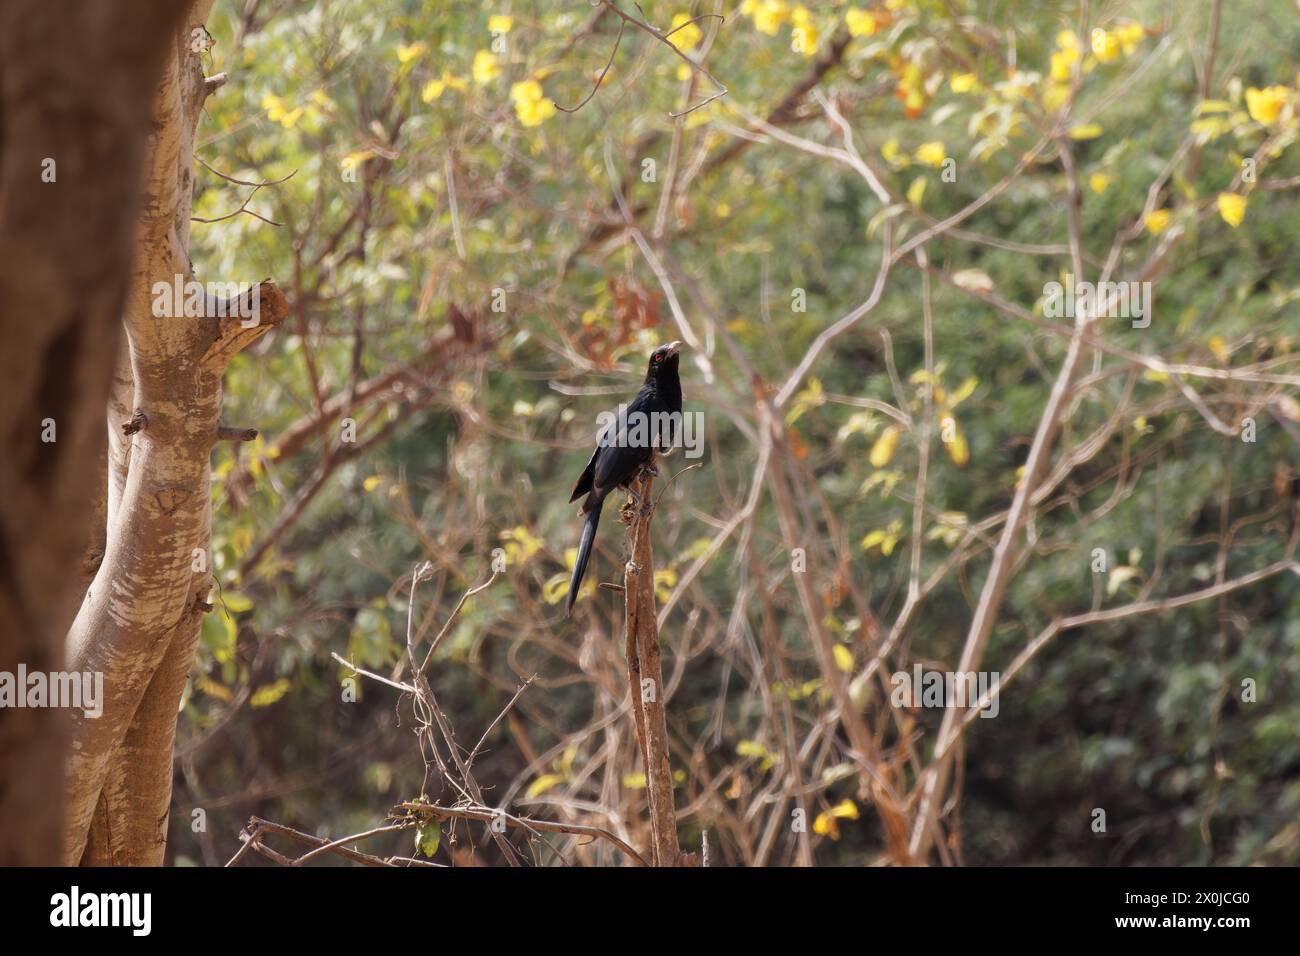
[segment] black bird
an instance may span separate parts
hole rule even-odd
[[[651,354],[644,383],[636,396],[601,433],[594,453],[574,487],[569,503],[586,494],[580,513],[586,515],[566,603],[566,617],[570,614],[586,570],[605,498],[617,487],[628,487],[644,465],[653,463],[656,448],[667,449],[674,443],[682,409],[682,394],[679,373],[679,341],[658,348]]]

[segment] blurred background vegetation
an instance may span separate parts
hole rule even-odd
[[[682,845],[696,848],[706,828],[714,862],[780,864],[800,859],[788,801],[801,779],[815,863],[842,866],[889,860],[870,791],[829,715],[834,703],[792,580],[790,546],[763,480],[753,516],[687,575],[748,497],[756,466],[754,391],[785,382],[818,333],[870,295],[888,220],[897,245],[1001,184],[1065,109],[1080,183],[1082,251],[1094,274],[1123,230],[1122,275],[1142,265],[1172,229],[1181,232],[1154,282],[1151,326],[1104,319],[1099,334],[1124,352],[1209,368],[1295,373],[1299,284],[1294,148],[1300,16],[1289,0],[1223,7],[1209,97],[1201,92],[1213,4],[913,0],[876,3],[643,2],[644,14],[725,85],[727,95],[678,117],[717,88],[645,31],[627,28],[604,82],[578,111],[611,56],[620,20],[588,3],[383,0],[233,0],[216,6],[209,70],[232,75],[200,122],[195,216],[197,279],[277,279],[295,309],[288,323],[232,364],[225,419],[262,430],[257,442],[217,448],[213,548],[220,589],[183,706],[169,856],[177,864],[224,863],[252,813],[333,839],[380,824],[391,805],[438,788],[425,774],[406,703],[374,681],[345,703],[335,653],[387,674],[403,656],[411,567],[429,559],[437,574],[419,590],[416,619],[437,632],[464,590],[488,579],[493,548],[505,548],[508,573],[467,603],[429,672],[461,744],[472,749],[527,677],[537,677],[488,737],[474,770],[489,797],[534,816],[597,823],[639,839],[643,779],[620,707],[621,597],[593,587],[566,622],[562,603],[578,527],[568,496],[595,436],[597,414],[632,396],[653,345],[681,337],[666,286],[700,341],[682,357],[686,407],[705,414],[704,463],[669,486],[654,526]],[[1069,271],[1066,172],[1050,146],[961,227],[925,244],[931,276],[909,255],[891,271],[879,306],[821,353],[786,406],[777,464],[790,486],[836,668],[857,675],[906,600],[919,448],[913,432],[880,409],[940,407],[952,430],[929,448],[922,576],[948,568],[915,613],[885,670],[955,669],[998,528],[980,523],[1006,509],[1065,348],[1062,337],[995,307],[989,294],[1041,315],[1044,285]],[[973,864],[1294,864],[1300,861],[1300,579],[1287,573],[1182,609],[1066,631],[1046,646],[964,739],[944,841],[953,860]],[[1217,433],[1168,376],[1096,349],[1070,402],[1061,444],[1072,449],[1115,416],[1119,424],[1037,510],[984,663],[996,671],[1058,616],[1192,591],[1279,560],[1295,525],[1295,391],[1232,378],[1188,380],[1222,421],[1258,420],[1257,442]],[[878,684],[854,689],[899,789],[910,787],[942,714],[921,708],[894,715]],[[756,130],[753,116],[820,145],[844,144],[827,107],[839,112],[896,203],[886,208],[852,169]],[[623,529],[607,516],[590,580],[618,579]],[[435,860],[500,862],[493,846],[462,826]],[[926,378],[922,282],[932,293],[934,376]],[[622,226],[621,192],[668,283]],[[1266,144],[1255,181],[1240,182],[1241,162]],[[585,862],[616,862],[607,847],[573,849]],[[1093,808],[1106,809],[1107,832],[1092,831]],[[1149,211],[1147,190],[1172,166]]]

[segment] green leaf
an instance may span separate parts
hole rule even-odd
[[[201,640],[213,653],[215,659],[220,663],[225,663],[233,660],[237,634],[237,625],[231,616],[223,613],[219,607],[204,616],[201,631]]]
[[[253,604],[252,600],[242,593],[236,592],[228,592],[220,596],[220,604],[224,604],[225,609],[232,614],[247,612],[252,609]]]
[[[432,858],[436,853],[440,845],[441,835],[440,827],[436,820],[431,822],[418,826],[415,838],[415,847],[417,855],[422,854],[428,858]]]

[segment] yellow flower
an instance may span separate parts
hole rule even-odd
[[[916,149],[914,156],[918,162],[937,168],[942,166],[946,158],[945,146],[940,140],[923,144]]]
[[[761,32],[769,36],[775,36],[788,17],[788,11],[784,0],[761,0],[754,9],[753,16],[755,27]]]
[[[1103,129],[1099,124],[1093,123],[1089,123],[1073,127],[1068,134],[1071,139],[1079,141],[1095,139],[1102,135]]]
[[[419,57],[425,51],[425,44],[422,42],[418,42],[408,45],[399,45],[396,49],[396,55],[400,64],[404,65]]]
[[[653,586],[657,599],[662,603],[667,603],[673,589],[677,585],[678,576],[674,568],[655,570],[653,577]]]
[[[953,92],[959,94],[967,93],[975,88],[977,80],[974,73],[964,73],[960,74],[955,74],[951,77],[950,86]]]
[[[907,118],[915,118],[920,115],[924,108],[926,102],[925,79],[919,65],[910,61],[903,69],[895,92],[896,96],[904,102]]]
[[[1074,32],[1069,30],[1061,30],[1056,37],[1056,45],[1062,50],[1072,50],[1077,52],[1078,48],[1078,39]]]
[[[1112,182],[1112,177],[1100,172],[1095,172],[1090,175],[1088,182],[1090,187],[1094,193],[1101,195],[1108,189]]]
[[[1076,50],[1052,52],[1051,57],[1050,77],[1053,82],[1066,83],[1071,79],[1073,63],[1079,58]]]
[[[1248,111],[1252,119],[1264,125],[1270,125],[1276,122],[1288,99],[1289,91],[1285,86],[1272,86],[1263,89],[1253,88],[1248,88],[1246,92],[1246,99]]]
[[[530,79],[512,84],[510,91],[510,96],[513,102],[540,100],[543,95],[543,90],[540,84],[535,80]]]
[[[899,438],[901,434],[901,427],[892,424],[884,430],[873,446],[869,453],[869,460],[872,466],[877,469],[885,467],[892,458],[897,447]]]
[[[1235,193],[1221,193],[1217,198],[1218,211],[1222,219],[1232,228],[1236,228],[1243,221],[1247,206],[1247,198]]]
[[[970,452],[969,445],[955,418],[949,413],[945,413],[941,419],[941,426],[943,433],[951,437],[944,440],[945,448],[954,464],[960,468],[964,467],[970,462]]]
[[[440,79],[430,80],[422,89],[421,98],[423,102],[428,103],[440,98],[446,89],[453,89],[464,92],[468,85],[464,78],[455,76],[449,71],[444,71]]]
[[[796,6],[791,13],[792,29],[791,50],[806,57],[814,56],[817,48],[818,32],[807,9],[802,6]]]
[[[880,24],[875,15],[870,12],[855,8],[850,8],[847,12],[845,18],[849,32],[852,37],[873,36],[879,29]]]
[[[263,99],[261,105],[266,111],[268,117],[271,121],[280,123],[286,129],[293,128],[304,114],[304,107],[299,107],[289,110],[280,97],[273,94],[268,94]]]
[[[1092,51],[1098,61],[1102,63],[1108,63],[1117,59],[1121,51],[1121,43],[1118,35],[1100,28],[1092,30],[1091,39],[1091,45]]]
[[[523,564],[539,552],[546,542],[533,534],[523,525],[501,532],[499,537],[503,541],[507,560],[511,564]]]
[[[846,799],[828,811],[820,812],[814,821],[813,831],[819,835],[829,836],[834,840],[840,839],[840,832],[836,822],[837,818],[855,820],[859,819],[859,812],[855,804],[850,799]]]
[[[1192,122],[1190,129],[1204,142],[1212,142],[1233,130],[1233,124],[1229,118],[1220,116],[1209,116]]]
[[[1049,83],[1041,96],[1044,109],[1050,112],[1056,112],[1068,101],[1070,93],[1070,87],[1068,83]]]
[[[901,538],[902,523],[896,519],[890,523],[887,529],[876,529],[867,534],[859,544],[864,550],[869,551],[879,546],[882,555],[886,557],[890,556]]]
[[[480,50],[476,52],[473,62],[471,73],[476,84],[485,85],[500,75],[501,69],[496,55],[487,50]]]
[[[489,17],[488,26],[489,32],[503,34],[511,31],[513,24],[513,18],[508,15],[493,15]]]
[[[545,98],[540,83],[532,79],[512,84],[510,96],[515,105],[516,115],[524,127],[536,127],[555,114],[556,110],[553,102]]]
[[[898,140],[890,137],[881,147],[881,155],[891,167],[898,169],[905,168],[910,165],[910,159],[901,149]]]
[[[909,203],[920,208],[922,204],[927,185],[927,179],[923,176],[915,178],[906,191],[906,197]]]
[[[676,13],[672,19],[671,26],[676,32],[670,32],[669,40],[682,51],[690,50],[697,46],[703,37],[703,33],[697,25],[690,22],[692,18],[689,13]]]
[[[1117,27],[1115,34],[1119,42],[1124,55],[1129,56],[1135,51],[1139,43],[1145,38],[1146,32],[1144,27],[1139,24],[1129,21]]]
[[[1169,225],[1171,217],[1171,213],[1166,209],[1161,209],[1153,212],[1145,218],[1145,227],[1152,235],[1159,235],[1165,231]]]

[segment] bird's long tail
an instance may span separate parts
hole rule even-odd
[[[604,499],[602,498],[593,503],[584,523],[566,602],[566,617],[570,615],[583,580],[590,557],[595,535],[603,508]]]

